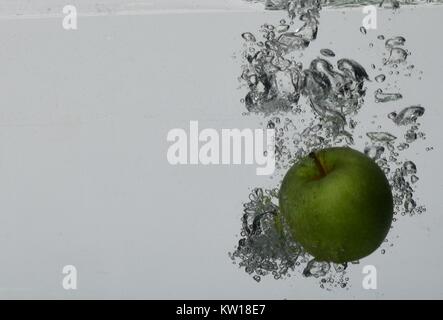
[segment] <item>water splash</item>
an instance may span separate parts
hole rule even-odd
[[[235,251],[229,255],[233,261],[239,261],[239,267],[243,267],[248,274],[254,275],[254,280],[259,282],[263,276],[271,274],[276,279],[278,279],[290,276],[290,272],[300,265],[300,261],[305,261],[304,254],[302,247],[295,242],[291,241],[282,241],[289,233],[285,226],[283,230],[277,230],[275,222],[275,218],[278,213],[277,198],[278,190],[264,190],[261,188],[254,188],[249,195],[249,202],[244,204],[244,213],[242,219],[242,227],[241,238]]]
[[[401,6],[406,5],[429,4],[438,4],[443,2],[442,0],[323,0],[323,7],[341,8],[361,6],[370,5],[376,5],[380,7],[386,8],[397,9]],[[289,3],[294,2],[290,0],[244,0],[251,2],[260,2],[265,3],[265,8],[268,10],[284,10],[288,7]]]
[[[402,157],[401,152],[420,139],[424,139],[425,135],[420,129],[419,119],[426,110],[420,106],[407,107],[398,112],[389,112],[388,116],[397,128],[403,128],[403,135],[393,135],[388,128],[378,127],[378,131],[369,131],[364,135],[358,133],[358,112],[365,105],[366,84],[370,79],[365,67],[353,59],[342,57],[334,64],[327,59],[337,56],[331,48],[320,49],[321,56],[310,61],[302,61],[303,53],[316,38],[321,8],[320,1],[296,1],[274,0],[265,2],[267,9],[286,10],[289,22],[282,18],[279,25],[264,24],[260,30],[262,41],[251,32],[241,35],[245,41],[244,60],[240,81],[246,85],[247,92],[243,102],[248,112],[263,115],[263,126],[275,130],[276,173],[273,179],[281,179],[289,168],[299,159],[313,150],[334,146],[352,146],[357,138],[365,143],[364,153],[375,160],[385,173],[392,188],[394,203],[394,223],[398,216],[422,214],[426,210],[414,197],[414,190],[419,179],[417,166],[411,161]],[[250,192],[249,202],[244,204],[241,237],[235,251],[230,254],[231,258],[257,281],[270,274],[276,279],[290,277],[295,271],[306,277],[319,278],[320,288],[349,288],[348,265],[337,265],[313,259],[291,236],[284,221],[278,213],[278,187],[270,190],[255,188]],[[409,73],[415,66],[405,63],[410,52],[405,49],[406,38],[399,36],[386,39],[383,34],[376,38],[383,41],[389,57],[381,60],[380,71],[388,67],[388,72],[380,74],[373,79],[378,83],[387,82],[389,89],[390,78],[402,64]],[[375,101],[379,103],[398,101],[403,97],[400,93],[387,93],[380,89],[374,92]],[[367,34],[361,29],[362,37]],[[301,26],[295,27],[297,20]]]
[[[291,21],[298,15],[302,25],[294,30],[290,30],[285,21],[281,21],[279,26],[264,24],[260,30],[263,41],[256,42],[249,39],[257,39],[251,32],[243,33],[243,38],[247,38],[248,47],[244,54],[244,58],[247,63],[242,66],[243,71],[241,77],[250,89],[244,100],[247,111],[268,113],[291,110],[299,100],[300,96],[307,87],[305,83],[310,81],[313,76],[304,70],[302,65],[291,59],[290,55],[307,47],[311,41],[315,40],[317,34],[320,5],[316,0],[311,2],[316,4],[311,7],[287,7]],[[282,27],[286,30],[277,35],[275,31]]]

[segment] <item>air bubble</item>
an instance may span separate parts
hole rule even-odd
[[[248,32],[246,32],[242,34],[242,38],[247,41],[250,42],[256,42],[256,38],[255,37],[252,33]]]

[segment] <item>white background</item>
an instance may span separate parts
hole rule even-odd
[[[368,45],[378,34],[406,36],[408,49],[414,53],[409,59],[424,73],[423,80],[402,77],[398,84],[405,99],[393,104],[374,104],[371,95],[377,84],[371,83],[363,116],[377,114],[384,120],[388,112],[419,102],[427,109],[422,124],[428,140],[416,144],[407,153],[419,169],[418,197],[428,210],[421,216],[400,218],[389,237],[395,243],[384,256],[377,252],[349,269],[350,289],[327,291],[319,288],[318,279],[307,279],[298,274],[289,279],[277,281],[266,277],[259,283],[232,264],[227,254],[237,243],[243,204],[252,186],[276,186],[277,181],[255,175],[255,168],[250,166],[213,167],[189,166],[174,167],[168,164],[166,133],[173,128],[187,128],[190,120],[198,120],[201,127],[226,128],[260,128],[261,116],[242,116],[243,108],[239,101],[245,93],[237,88],[241,60],[232,58],[240,52],[242,31],[255,31],[264,22],[278,23],[283,13],[262,11],[203,13],[80,17],[78,31],[63,31],[61,17],[13,18],[8,13],[0,24],[0,298],[289,298],[443,298],[443,241],[441,149],[441,98],[442,44],[437,35],[442,28],[443,8],[402,8],[399,13],[379,11],[379,29],[364,36],[358,31],[364,14],[359,10],[324,10],[321,15],[319,35],[304,54],[305,63],[317,56],[320,48],[329,47],[340,57],[354,58],[367,68],[381,59],[382,43],[371,50]],[[373,263],[378,269],[378,291],[362,290],[362,266]],[[62,289],[62,267],[68,264],[76,265],[79,275],[77,292]],[[426,146],[434,146],[434,152],[424,152]],[[12,6],[12,1],[2,1],[3,5]],[[381,120],[390,129],[392,122]],[[361,127],[363,133],[371,128]]]

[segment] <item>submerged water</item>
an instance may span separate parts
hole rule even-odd
[[[322,6],[327,7],[352,7],[366,5],[377,5],[381,7],[386,7],[397,8],[402,5],[408,5],[427,4],[434,3],[438,4],[443,2],[442,0],[322,0],[321,2]],[[290,3],[294,1],[290,0],[245,0],[251,2],[260,2],[265,4],[265,8],[269,10],[282,10],[287,9]],[[309,1],[296,1],[296,2],[301,4],[309,2]]]
[[[414,197],[415,184],[419,180],[417,168],[412,159],[404,159],[401,153],[419,140],[425,139],[425,133],[420,130],[420,121],[426,109],[419,105],[403,107],[387,115],[392,126],[386,127],[378,126],[379,131],[362,132],[359,127],[367,127],[364,121],[374,123],[376,118],[357,121],[359,110],[365,107],[365,99],[373,99],[377,104],[402,100],[400,92],[385,92],[380,88],[368,93],[366,86],[368,80],[395,86],[394,75],[410,76],[414,66],[408,62],[409,51],[405,36],[386,37],[380,34],[377,39],[384,43],[384,57],[370,66],[362,66],[357,58],[340,57],[335,64],[327,59],[337,56],[333,49],[326,47],[320,50],[320,56],[310,61],[302,61],[302,52],[311,42],[316,40],[323,2],[319,0],[267,0],[265,6],[269,9],[282,9],[282,18],[278,25],[264,24],[255,32],[244,32],[241,37],[245,40],[240,81],[248,89],[243,102],[248,114],[262,114],[264,127],[275,129],[276,180],[280,181],[289,168],[300,158],[314,150],[334,146],[353,146],[356,138],[364,140],[364,153],[375,160],[385,173],[391,185],[394,199],[394,223],[399,216],[420,214],[426,210]],[[230,253],[231,258],[258,282],[264,276],[270,275],[277,279],[289,277],[294,273],[309,277],[320,278],[320,287],[348,287],[347,264],[339,265],[314,260],[302,247],[291,238],[283,221],[284,237],[275,229],[274,217],[278,214],[278,183],[273,190],[254,188],[244,206],[240,239],[234,252]],[[381,71],[374,79],[369,79],[367,67]],[[327,1],[326,5],[347,5],[350,1]],[[401,135],[394,135],[390,131],[394,128],[403,130]],[[380,3],[379,1],[369,2],[353,1],[352,3]],[[394,9],[398,7],[398,3],[390,1]],[[366,30],[362,27],[361,33],[366,35]]]

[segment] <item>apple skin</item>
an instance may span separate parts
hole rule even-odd
[[[298,161],[287,173],[284,178],[279,193],[279,200],[280,212],[283,216],[295,241],[301,244],[305,250],[318,260],[339,263],[355,261],[367,256],[377,249],[384,240],[391,226],[393,215],[393,201],[391,188],[382,170],[373,160],[362,153],[347,147],[335,147],[314,152]]]

